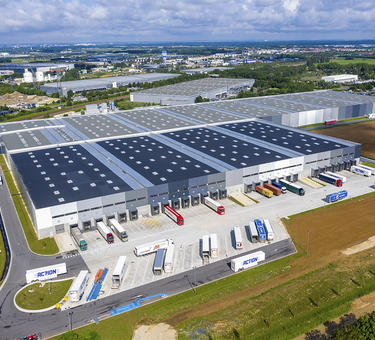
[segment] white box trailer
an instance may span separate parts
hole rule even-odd
[[[263,251],[259,251],[253,253],[242,256],[231,260],[231,268],[234,272],[238,272],[238,271],[247,269],[255,266],[260,262],[265,260],[265,254]]]
[[[250,234],[250,238],[252,243],[255,243],[259,241],[258,233],[255,225],[253,221],[250,221],[248,226],[248,230]]]
[[[102,236],[106,241],[108,243],[112,243],[114,242],[114,238],[111,230],[104,222],[100,221],[97,224],[97,229]]]
[[[75,302],[79,302],[84,292],[87,285],[89,274],[88,270],[82,270],[74,280],[69,290],[68,294],[70,301]]]
[[[202,250],[201,248],[202,258],[205,259],[209,259],[210,255],[210,250],[209,235],[203,235],[202,238]]]
[[[112,276],[112,288],[114,289],[119,288],[122,282],[125,273],[126,267],[127,256],[120,256],[113,271]]]
[[[373,174],[372,173],[371,171],[361,167],[353,165],[353,167],[352,165],[350,171],[357,174],[369,177]]]
[[[218,257],[218,243],[217,234],[210,234],[210,254],[212,258],[214,258]]]
[[[175,246],[173,243],[169,245],[166,252],[164,263],[164,269],[165,273],[171,273],[173,270],[173,264],[174,250]]]
[[[128,236],[123,226],[114,218],[113,219],[109,219],[109,224],[111,227],[111,228],[120,240],[124,242],[127,241],[128,241]]]
[[[54,278],[56,278],[58,275],[67,273],[66,263],[59,263],[59,264],[28,270],[26,272],[26,283],[30,283],[34,281],[43,281],[48,280]]]
[[[174,244],[172,239],[162,239],[164,240],[160,240],[148,243],[138,246],[135,247],[135,255],[138,256],[146,255],[157,251],[158,249],[163,248],[167,248],[170,244]]]
[[[342,180],[342,184],[343,183],[347,182],[347,178],[344,176],[340,174],[331,172],[329,171],[324,172],[329,175],[337,178]]]
[[[264,225],[266,230],[267,240],[270,241],[274,239],[274,233],[271,225],[268,219],[264,219],[263,222]]]
[[[367,170],[371,172],[373,176],[374,174],[375,176],[375,168],[360,164],[356,166]]]
[[[239,227],[234,227],[233,230],[235,242],[235,248],[238,249],[242,249],[243,247],[243,243],[241,231]]]
[[[203,201],[205,205],[212,209],[217,213],[221,215],[224,215],[225,213],[225,209],[222,204],[221,204],[213,199],[209,197],[204,197]]]

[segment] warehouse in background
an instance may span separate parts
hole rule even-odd
[[[186,82],[170,85],[134,92],[130,94],[130,100],[136,102],[158,103],[164,105],[190,104],[194,103],[197,97],[201,97],[211,101],[225,99],[235,95],[242,91],[250,90],[254,83],[254,79],[241,79],[219,78],[203,78]]]

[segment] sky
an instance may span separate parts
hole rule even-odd
[[[0,0],[1,23],[0,28],[0,44],[23,43],[74,42],[178,42],[211,41],[251,41],[274,40],[352,40],[375,39],[375,0],[162,0]]]

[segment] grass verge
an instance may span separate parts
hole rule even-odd
[[[3,240],[0,232],[0,279],[1,277],[5,267],[6,258],[6,254]],[[2,281],[1,280],[0,283],[0,287],[2,283]]]
[[[67,293],[73,281],[74,280],[70,279],[68,280],[46,283],[35,283],[29,286],[27,286],[17,294],[16,298],[16,302],[18,306],[25,309],[34,310],[42,309],[47,308],[53,306],[62,300]]]
[[[359,162],[363,165],[365,165],[370,167],[375,168],[375,164],[367,162]]]
[[[228,199],[237,204],[241,206],[242,207],[246,207],[244,205],[233,197],[232,196],[228,196]]]
[[[4,154],[0,156],[0,165],[4,174],[5,179],[7,183],[11,196],[25,235],[30,248],[34,252],[43,255],[50,255],[58,253],[59,250],[54,238],[45,238],[39,240],[37,236],[32,222],[25,205],[22,197],[18,190],[10,171],[5,160]]]
[[[245,193],[244,194],[244,195],[254,202],[257,203],[259,203],[259,201],[251,197]]]

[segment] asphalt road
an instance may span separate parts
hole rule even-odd
[[[375,164],[375,159],[373,159],[361,156],[360,159],[360,161],[370,163]]]
[[[13,339],[33,333],[37,333],[45,338],[70,330],[70,322],[74,328],[108,317],[112,309],[131,303],[140,296],[148,296],[160,293],[171,295],[191,289],[195,287],[233,274],[229,266],[230,258],[200,267],[183,273],[138,287],[61,312],[56,310],[43,313],[31,314],[21,312],[12,304],[15,292],[25,284],[25,273],[27,269],[35,268],[62,262],[66,262],[68,271],[67,276],[74,276],[81,270],[87,268],[81,256],[72,257],[63,260],[61,255],[49,256],[42,256],[32,253],[29,249],[8,190],[5,184],[0,187],[0,204],[2,216],[12,253],[10,270],[6,280],[0,290],[0,336],[1,340]],[[266,253],[266,262],[272,261],[278,258],[283,257],[295,252],[295,248],[290,238],[282,241],[276,242],[257,249],[257,251],[262,250]]]

